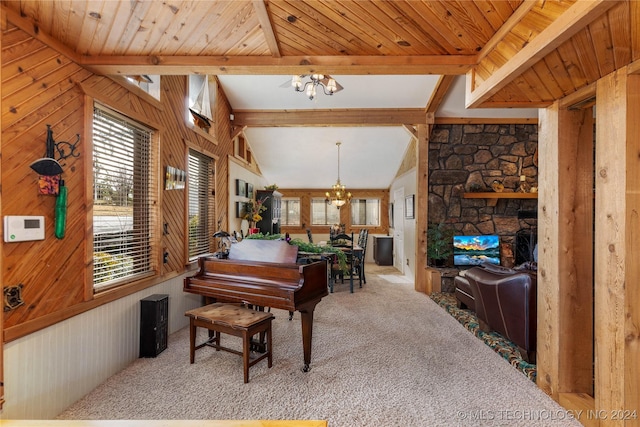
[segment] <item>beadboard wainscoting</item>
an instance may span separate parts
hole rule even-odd
[[[200,296],[183,293],[183,278],[191,272],[79,315],[6,344],[4,348],[5,365],[12,368],[5,370],[5,403],[0,419],[53,419],[67,407],[139,357],[140,309],[140,300],[152,294],[169,294],[169,334],[188,325],[188,320],[184,315],[185,311],[200,306]]]

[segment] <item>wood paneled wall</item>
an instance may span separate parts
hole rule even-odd
[[[1,411],[5,404],[4,393],[5,388],[4,385],[4,352],[3,339],[0,339],[0,409]],[[5,29],[4,25],[0,24],[0,57],[2,52],[3,40],[2,33]],[[0,331],[3,330],[4,324],[4,310],[0,310]],[[0,62],[0,98],[2,91],[2,77],[4,73]],[[0,253],[0,272],[3,268],[3,261]],[[3,123],[1,111],[0,109],[0,131]],[[2,199],[0,196],[0,213],[2,210]],[[1,179],[2,165],[0,161],[0,177]],[[0,192],[1,190],[1,180],[0,182]],[[0,137],[0,144],[1,142],[1,135]],[[1,153],[1,147],[0,149],[0,155]]]
[[[558,102],[540,113],[539,233],[537,385],[567,409],[582,411],[580,422],[589,426],[640,426],[638,380],[640,376],[640,319],[638,307],[640,269],[638,259],[640,254],[638,213],[640,209],[639,170],[640,76],[625,67],[599,80],[586,97],[596,95],[595,151],[593,139],[593,112],[566,110],[569,103]]]
[[[192,127],[185,112],[188,86],[186,76],[163,76],[161,82],[161,101],[155,100],[123,80],[94,75],[55,50],[8,23],[2,34],[2,139],[1,143],[2,215],[44,215],[46,225],[46,239],[41,241],[2,244],[2,286],[23,285],[24,305],[5,313],[4,322],[5,340],[10,340],[50,325],[151,284],[140,283],[129,291],[124,289],[110,296],[93,297],[91,292],[85,293],[85,285],[91,283],[91,214],[92,210],[90,136],[92,104],[94,99],[136,120],[158,129],[159,159],[154,166],[158,189],[158,214],[157,222],[158,270],[154,282],[172,277],[184,270],[186,262],[185,190],[163,191],[164,171],[168,164],[187,171],[187,148],[192,147],[216,159],[216,212],[227,212],[227,156],[232,153],[228,103],[220,96],[216,113],[216,137],[208,137]],[[63,162],[65,184],[69,190],[66,236],[61,240],[53,236],[55,196],[38,195],[38,175],[29,166],[34,160],[45,156],[46,124],[52,125],[55,141],[72,141],[77,133],[82,137],[77,149],[81,155]],[[167,250],[168,263],[162,264],[162,253]],[[168,234],[161,233],[166,222]]]

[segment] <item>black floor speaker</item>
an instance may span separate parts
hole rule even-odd
[[[167,348],[168,336],[168,295],[162,294],[154,294],[140,300],[141,306],[140,339],[140,357],[155,357]]]

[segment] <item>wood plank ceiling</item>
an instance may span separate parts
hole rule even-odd
[[[582,88],[614,70],[640,58],[640,1],[517,0],[440,1],[432,0],[357,1],[351,0],[243,0],[191,1],[31,0],[3,1],[6,11],[33,22],[34,33],[52,37],[66,53],[72,52],[77,61],[98,73],[113,74],[308,74],[314,71],[333,74],[435,74],[458,75],[472,70],[472,89],[479,94],[466,102],[475,106],[542,106]]]

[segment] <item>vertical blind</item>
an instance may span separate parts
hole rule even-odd
[[[213,230],[213,221],[215,209],[213,193],[213,187],[215,180],[213,179],[214,169],[214,162],[210,157],[190,149],[189,152],[188,187],[188,250],[189,258],[192,259],[198,256],[212,252],[210,247]]]
[[[128,279],[144,275],[152,270],[151,187],[150,169],[151,130],[117,113],[96,105],[94,109],[93,128],[93,198],[94,204],[93,223],[94,241],[93,268],[94,289],[106,288]]]

